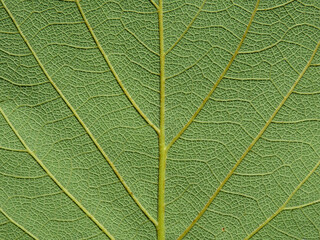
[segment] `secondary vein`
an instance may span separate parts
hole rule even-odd
[[[178,239],[182,239],[190,230],[192,228],[205,212],[227,182],[233,174],[237,168],[256,143],[261,137],[269,126],[275,117],[276,115],[284,104],[292,93],[299,82],[307,70],[311,63],[319,47],[320,43],[320,40],[319,42],[316,46],[313,53],[312,54],[310,59],[302,71],[299,75],[297,79],[282,100],[270,117],[267,121],[266,123],[257,135],[253,140],[249,146],[230,171],[214,193],[210,198],[206,205],[204,207],[182,234],[180,235]],[[316,166],[315,168],[319,167],[320,161]],[[283,209],[286,206],[284,205]],[[260,229],[264,226],[260,227]]]
[[[277,211],[276,211],[253,231],[244,239],[247,240],[251,238],[257,233],[264,227],[273,219],[278,215],[284,210],[285,210],[286,205],[287,205],[294,195],[302,186],[316,170],[319,166],[320,165],[320,161],[318,161],[318,162],[314,167],[308,174],[298,185],[283,204],[283,205],[279,207]],[[318,201],[313,202],[315,203],[319,203],[319,199]]]
[[[213,93],[225,75],[232,64],[238,53],[246,37],[254,18],[258,8],[260,1],[261,0],[257,0],[255,7],[253,11],[246,29],[240,42],[238,46],[230,60],[225,69],[215,84],[194,114],[187,123],[168,145],[167,148],[167,152],[170,148],[189,126],[197,116],[202,109],[210,98]],[[213,200],[218,194],[224,185],[228,180],[242,160],[241,157],[236,164],[232,169],[224,180],[219,186],[216,191],[212,196],[204,207],[200,212],[194,219],[192,222],[178,238],[178,240],[182,239],[192,228],[201,217],[210,205]]]
[[[146,115],[139,107],[135,101],[133,99],[127,90],[116,72],[111,63],[107,55],[103,49],[91,26],[88,21],[82,8],[79,0],[75,0],[76,4],[81,15],[92,37],[103,57],[111,71],[119,85],[122,90],[125,94],[128,99],[136,110],[147,123],[155,130],[158,135],[160,131],[158,128]]]
[[[171,147],[180,137],[186,130],[203,108],[221,81],[224,77],[238,54],[241,47],[246,37],[252,23],[257,10],[259,5],[260,0],[258,0],[256,4],[248,24],[246,29],[241,40],[238,45],[238,46],[235,51],[231,58],[226,67],[214,85],[210,91],[204,99],[198,108],[189,120],[185,125],[172,140],[168,145],[167,148],[167,152]]]
[[[150,0],[151,3],[158,11],[159,7],[153,0]]]
[[[175,46],[177,46],[180,41],[181,41],[184,36],[188,31],[191,27],[199,15],[203,8],[207,0],[204,0],[199,8],[199,10],[198,11],[189,24],[181,35],[176,41],[167,51],[165,54],[166,55],[170,53],[168,52],[171,52]]]
[[[244,239],[249,239],[259,231],[266,225],[282,211],[283,211],[288,203],[292,198],[294,195],[308,179],[316,170],[319,166],[320,164],[320,160],[315,166],[309,173],[300,183],[289,196],[287,199],[279,209],[273,214],[268,218],[251,233]],[[320,41],[319,41],[315,48],[315,49],[310,59],[305,67],[291,88],[278,107],[274,113],[270,118],[267,123],[267,124],[271,122],[274,117],[284,103],[288,98],[305,73],[310,65],[320,45]]]
[[[48,73],[38,57],[27,39],[24,35],[22,31],[11,13],[2,0],[1,0],[2,4],[12,20],[20,35],[24,41],[34,57],[42,71],[51,84],[55,90],[59,95],[76,118],[85,131],[101,154],[105,159],[125,189],[133,200],[149,220],[156,226],[157,222],[142,205],[138,199],[135,196],[129,187],[126,183],[113,163],[109,158],[97,140],[78,114],[75,109],[70,103],[52,79]]]
[[[39,238],[38,238],[25,228],[13,219],[5,212],[4,211],[1,207],[0,210],[0,211],[8,220],[19,228],[31,237],[36,240],[39,240]]]
[[[5,120],[24,147],[29,154],[40,166],[53,181],[76,205],[97,225],[109,238],[113,240],[115,239],[105,227],[87,210],[70,192],[57,180],[51,172],[45,165],[28,146],[15,128],[1,108],[0,107],[0,112],[4,118]]]

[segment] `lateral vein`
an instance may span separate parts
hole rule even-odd
[[[150,0],[151,3],[158,11],[159,7],[154,1],[155,0]]]
[[[157,222],[148,212],[134,195],[133,193],[122,177],[113,163],[109,158],[96,139],[89,129],[82,120],[76,111],[63,94],[62,92],[54,82],[51,78],[33,49],[28,41],[22,32],[22,31],[18,25],[12,14],[6,6],[3,1],[4,0],[1,0],[2,4],[3,4],[5,9],[9,15],[16,27],[19,32],[19,33],[31,52],[39,65],[42,71],[53,87],[60,96],[67,106],[71,111],[90,138],[99,151],[106,160],[121,183],[130,196],[137,205],[149,220],[156,226]]]
[[[7,123],[18,138],[29,154],[40,166],[47,174],[60,189],[78,206],[95,224],[111,239],[113,240],[115,239],[105,227],[87,210],[70,192],[59,182],[45,165],[36,155],[29,147],[22,138],[18,132],[12,124],[6,115],[0,107],[0,112],[4,118]],[[28,231],[24,229],[26,232]]]
[[[91,26],[90,25],[84,13],[79,0],[75,0],[76,4],[81,15],[94,41],[102,55],[107,64],[120,87],[125,94],[128,99],[136,110],[147,123],[155,130],[158,135],[160,131],[159,129],[146,115],[139,107],[135,101],[133,99],[127,90],[116,72],[111,63],[107,55],[103,49]]]
[[[232,64],[234,60],[238,54],[241,47],[246,37],[252,23],[257,10],[259,5],[260,0],[258,0],[256,4],[248,24],[246,29],[241,40],[238,45],[238,46],[235,51],[231,58],[226,67],[212,88],[193,115],[185,125],[179,132],[172,140],[168,145],[167,148],[167,152],[171,147],[175,142],[176,142],[189,126],[197,116],[203,108],[221,81],[222,80]]]
[[[0,210],[0,211],[8,220],[19,228],[31,237],[36,240],[39,240],[39,238],[38,238],[25,228],[13,219],[5,212],[4,211],[1,207]]]
[[[176,41],[167,51],[165,54],[166,55],[171,51],[172,51],[173,48],[181,41],[184,36],[188,31],[195,21],[202,10],[207,0],[204,0],[199,8],[199,10],[198,11],[189,24],[181,35]]]
[[[219,186],[207,203],[197,216],[196,216],[192,222],[186,229],[179,237],[178,239],[182,239],[190,230],[192,228],[205,212],[208,208],[212,202],[217,196],[223,187],[229,179],[233,174],[242,161],[261,137],[271,123],[274,118],[286,101],[294,90],[297,85],[307,70],[311,63],[319,47],[320,43],[320,41],[319,41],[314,50],[312,54],[310,59],[302,71],[299,75],[297,79],[284,97],[283,99],[270,117],[266,123],[255,138],[253,140],[249,146],[230,171],[225,178],[220,184]],[[319,165],[320,161],[318,163],[313,170],[309,173],[307,177],[312,174]],[[306,180],[303,180],[299,185],[299,186],[303,184]],[[256,229],[257,231],[263,227],[261,224],[258,230],[258,228]],[[293,197],[291,197],[288,201],[292,198]],[[286,206],[284,205],[283,209]],[[254,235],[253,233],[252,236]]]
[[[318,162],[314,167],[308,174],[298,185],[289,196],[285,202],[283,204],[277,211],[268,218],[245,238],[245,240],[249,239],[253,236],[259,231],[273,219],[281,212],[283,211],[288,203],[292,198],[294,195],[309,178],[316,170],[319,166],[320,165],[320,161],[318,161]],[[320,41],[319,41],[315,48],[315,49],[312,54],[310,59],[305,67],[291,88],[278,107],[274,113],[268,121],[270,125],[270,123],[276,114],[287,99],[294,90],[294,89],[307,70],[311,63],[320,45]]]
[[[318,161],[318,162],[314,167],[308,174],[299,184],[289,196],[282,206],[277,209],[279,210],[276,211],[268,218],[246,237],[245,240],[247,240],[251,238],[252,237],[264,227],[273,219],[278,215],[284,210],[292,209],[295,209],[311,205],[317,203],[319,203],[319,200],[311,203],[312,204],[306,204],[299,207],[293,208],[288,208],[286,209],[286,205],[287,205],[294,195],[309,178],[316,170],[319,166],[320,165],[320,161]]]

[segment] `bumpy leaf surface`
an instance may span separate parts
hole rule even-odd
[[[0,239],[20,239],[280,239],[320,239],[320,23],[320,1],[315,0],[90,0],[0,0]]]

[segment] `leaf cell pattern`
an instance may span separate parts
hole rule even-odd
[[[320,239],[320,233],[320,71],[320,2],[315,0],[259,0],[255,1],[235,0],[129,0],[125,1],[105,0],[20,0],[1,0],[0,9],[0,228],[0,239],[289,239]]]

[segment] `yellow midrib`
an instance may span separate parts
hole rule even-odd
[[[159,42],[160,48],[159,46],[160,56],[160,118],[159,116],[160,121],[159,144],[159,163],[158,184],[158,215],[157,236],[158,240],[165,240],[165,174],[167,153],[165,143],[165,61],[164,40],[163,17],[163,1],[159,0],[158,10],[159,30]]]

